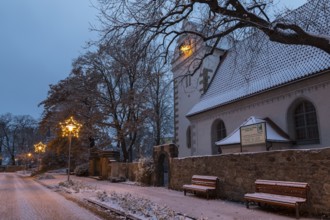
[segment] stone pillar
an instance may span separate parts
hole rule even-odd
[[[109,159],[106,157],[101,157],[100,160],[101,169],[100,171],[100,175],[102,179],[108,179],[109,176],[108,175]]]
[[[90,148],[89,164],[89,175],[91,176],[95,176],[96,174],[96,172],[97,168],[95,167],[96,163],[97,159],[98,161],[98,150],[96,148],[92,148],[91,150]]]
[[[94,165],[94,159],[89,159],[89,164],[88,175],[90,176],[94,176],[94,168],[95,170]]]
[[[168,178],[168,185],[170,188],[171,176],[171,162],[172,158],[178,157],[178,149],[176,145],[174,144],[164,144],[166,145],[162,145],[154,146],[153,153],[153,157],[155,168],[155,172],[153,176],[153,184],[156,186],[163,186],[165,180],[164,179],[164,163],[168,163],[168,174],[167,172]]]

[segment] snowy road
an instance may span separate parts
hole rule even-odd
[[[29,178],[23,178],[14,173],[0,173],[0,220],[41,220],[60,220],[64,219],[77,220],[87,220],[101,219],[88,211],[80,207],[74,203],[65,199],[65,198],[54,192],[35,182]]]

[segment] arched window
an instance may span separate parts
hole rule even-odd
[[[216,128],[216,132],[217,136],[216,134],[218,140],[221,140],[226,137],[226,131],[225,126],[222,120],[220,120],[217,124]]]
[[[314,106],[311,102],[304,100],[297,105],[294,111],[294,117],[295,135],[297,144],[314,144],[319,143],[319,136],[317,118],[316,111]]]
[[[214,143],[217,141],[221,140],[226,137],[226,130],[225,125],[223,121],[219,119],[215,120],[212,125],[212,129],[211,133],[212,135],[211,139],[212,153],[214,154],[221,153],[221,148],[220,148]]]
[[[191,126],[188,126],[186,133],[186,138],[187,148],[191,148]]]

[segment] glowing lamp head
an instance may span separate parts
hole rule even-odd
[[[191,46],[189,45],[183,45],[180,47],[180,51],[184,53],[190,50],[191,50]]]
[[[179,48],[179,49],[183,55],[184,54],[186,56],[190,56],[192,53],[192,45],[190,44],[182,44]]]
[[[44,153],[46,148],[46,145],[41,142],[39,142],[39,143],[34,145],[35,149],[35,152],[38,153]],[[29,152],[28,157],[29,155],[30,154],[31,155]]]
[[[65,127],[71,132],[76,128],[76,126],[72,124],[70,124]]]
[[[66,122],[60,124],[62,132],[62,136],[72,136],[70,135],[77,137],[79,136],[79,132],[82,125],[78,123],[78,122],[74,120],[72,116],[68,119],[64,121]]]

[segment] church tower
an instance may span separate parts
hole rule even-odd
[[[196,151],[194,135],[194,126],[186,117],[186,115],[193,106],[199,101],[201,96],[206,92],[209,85],[224,54],[226,51],[218,48],[213,52],[213,54],[204,58],[205,54],[209,52],[211,49],[207,44],[194,35],[187,34],[181,35],[177,42],[174,57],[172,61],[172,70],[174,82],[174,118],[175,138],[174,136],[175,143],[179,148],[179,157],[196,155]],[[182,25],[184,30],[189,30],[198,31],[198,25],[191,22],[186,22]]]

